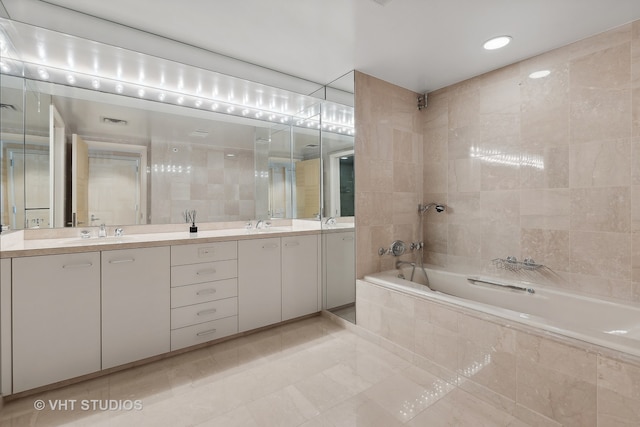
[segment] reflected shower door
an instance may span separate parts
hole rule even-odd
[[[49,152],[44,150],[10,150],[8,159],[9,165],[9,188],[10,224],[12,229],[49,227]]]

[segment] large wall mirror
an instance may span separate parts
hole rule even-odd
[[[133,52],[127,53],[94,42],[3,21],[3,36],[13,48],[3,60],[0,93],[2,108],[0,119],[2,180],[1,185],[0,222],[11,229],[111,225],[182,223],[185,209],[198,211],[198,222],[237,221],[272,218],[298,218],[319,219],[325,216],[353,216],[352,204],[343,196],[353,189],[347,184],[348,164],[353,152],[353,106],[292,93],[206,72]],[[147,82],[137,86],[128,81],[109,80],[102,75],[91,75],[57,65],[38,63],[38,55],[43,37],[55,45],[46,47],[52,52],[71,44],[76,52],[90,52],[95,63],[95,51],[101,51],[100,60],[117,62],[129,53],[133,57],[119,62],[137,67],[141,61],[154,70],[163,69],[162,79],[168,79],[174,66],[180,81],[190,81],[189,73],[199,81],[196,92],[205,92],[204,83],[210,78],[216,95],[194,96],[185,85],[183,93]],[[342,94],[343,90],[335,88],[332,93]],[[62,65],[68,58],[59,58]]]

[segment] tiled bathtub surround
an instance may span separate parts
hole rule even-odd
[[[388,267],[389,262],[379,259],[375,251],[391,237],[412,240],[405,235],[417,224],[416,199],[448,204],[445,216],[427,212],[425,229],[426,261],[440,266],[482,269],[494,258],[513,255],[521,259],[529,256],[550,267],[561,276],[555,285],[589,293],[640,302],[640,20],[578,42],[434,92],[428,95],[428,108],[417,112],[414,94],[362,74],[356,76],[357,149],[360,197],[358,201],[358,277]],[[413,168],[414,185],[396,188],[396,173],[408,160],[396,161],[397,132],[411,132],[416,144]],[[530,79],[529,73],[544,69],[552,71],[546,78]],[[404,217],[398,212],[407,209]]]
[[[622,425],[640,425],[640,365],[629,360],[623,361],[576,346],[577,342],[565,341],[532,333],[524,328],[502,325],[500,319],[418,298],[362,281],[357,282],[357,326],[381,336],[388,346],[412,360],[415,364],[478,398],[483,400],[530,425],[599,426]]]

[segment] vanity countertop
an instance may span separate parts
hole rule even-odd
[[[176,231],[132,234],[128,234],[118,237],[111,236],[102,238],[97,237],[83,238],[79,236],[70,237],[34,238],[25,238],[23,230],[0,236],[0,258],[11,258],[97,251],[151,247],[235,240],[242,240],[315,234],[323,232],[337,232],[353,230],[353,224],[342,224],[321,230],[319,222],[305,225],[296,224],[285,226],[275,226],[259,230],[235,228],[210,230],[201,230],[193,236],[187,231]]]

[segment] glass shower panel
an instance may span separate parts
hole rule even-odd
[[[25,224],[24,209],[25,205],[24,180],[25,135],[24,120],[25,109],[24,104],[24,79],[16,77],[1,75],[0,80],[0,103],[1,107],[0,114],[0,223],[3,230],[10,229],[23,229]]]

